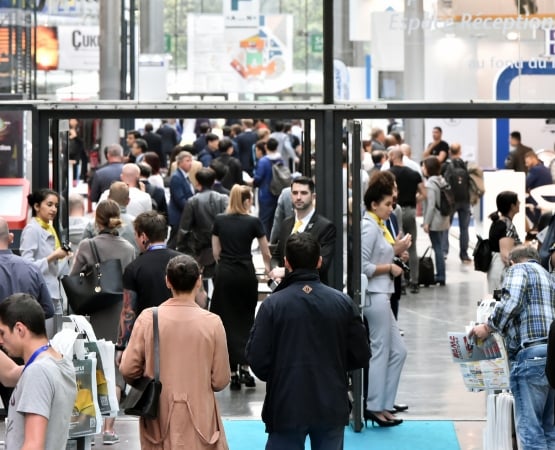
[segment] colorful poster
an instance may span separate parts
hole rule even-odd
[[[219,93],[223,92],[242,93],[269,93],[278,92],[292,86],[293,65],[292,60],[293,30],[293,20],[291,15],[276,15],[260,16],[258,28],[225,28],[223,16],[207,15],[188,15],[188,66],[192,72],[193,83],[192,92],[202,92]]]

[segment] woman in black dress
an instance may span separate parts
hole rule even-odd
[[[213,229],[212,244],[214,257],[217,263],[214,281],[214,289],[210,310],[220,316],[225,327],[230,361],[231,377],[230,389],[238,391],[243,383],[246,387],[255,387],[255,382],[249,370],[245,355],[245,348],[251,328],[253,324],[258,295],[258,283],[252,259],[251,248],[254,238],[258,239],[259,245],[264,261],[266,273],[270,271],[270,261],[271,257],[263,226],[258,218],[250,215],[253,197],[251,189],[246,186],[236,185],[231,189],[229,204],[225,214],[221,214],[216,217]]]

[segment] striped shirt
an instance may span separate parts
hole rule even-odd
[[[555,317],[555,278],[536,262],[527,262],[514,265],[507,270],[504,279],[502,297],[488,321],[488,326],[504,336],[509,358],[512,359],[524,344],[547,339],[550,326]]]

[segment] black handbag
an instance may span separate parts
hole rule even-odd
[[[477,242],[473,253],[474,267],[475,271],[488,272],[491,264],[492,258],[492,254],[489,242],[489,239],[484,239],[479,235],[477,235]]]
[[[100,262],[98,251],[93,239],[88,239],[94,260],[94,264],[87,266],[79,273],[74,275],[64,276],[61,281],[73,312],[77,314],[91,314],[116,304],[122,300],[123,291],[122,270],[120,259],[113,259],[102,262]]]
[[[160,372],[159,357],[159,341],[158,318],[158,307],[152,307],[153,317],[154,358],[154,378],[146,377],[142,377],[129,383],[131,388],[125,399],[121,403],[120,407],[124,410],[125,414],[150,419],[156,419],[158,416],[160,393],[161,395],[162,385],[159,379]]]
[[[431,249],[429,246],[424,253],[419,259],[419,277],[418,281],[419,285],[429,286],[435,284],[435,272],[433,260],[430,256],[427,256]]]

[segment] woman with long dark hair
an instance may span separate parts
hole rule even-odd
[[[492,260],[487,274],[488,284],[488,292],[493,294],[493,291],[501,288],[504,273],[506,268],[510,266],[509,255],[511,250],[517,245],[521,243],[515,227],[512,221],[514,217],[519,211],[520,204],[517,193],[510,191],[503,191],[497,195],[496,200],[497,211],[493,212],[489,217],[492,221],[489,231],[489,242],[492,253]]]
[[[229,203],[226,213],[216,216],[213,229],[212,246],[214,257],[217,263],[214,281],[214,290],[210,310],[220,316],[226,331],[231,373],[230,390],[240,390],[243,383],[246,387],[255,387],[255,381],[250,372],[245,356],[245,349],[250,330],[254,322],[254,317],[258,296],[258,283],[252,259],[251,248],[253,240],[257,238],[264,261],[266,273],[270,273],[270,252],[264,229],[260,220],[256,217],[250,215],[253,197],[251,189],[246,186],[234,185],[230,193]]]
[[[40,270],[47,284],[49,292],[52,298],[55,314],[63,314],[62,299],[58,277],[64,268],[59,264],[68,257],[68,250],[64,248],[54,227],[53,222],[57,214],[60,200],[59,194],[52,190],[43,188],[28,194],[28,203],[32,212],[32,217],[23,230],[20,242],[20,249],[22,257],[33,262]]]

